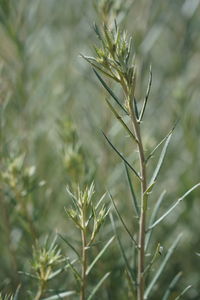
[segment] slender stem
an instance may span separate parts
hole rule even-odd
[[[146,213],[144,205],[144,195],[147,188],[147,183],[146,168],[144,152],[142,140],[140,130],[140,126],[136,118],[131,101],[129,100],[129,109],[135,135],[138,141],[137,145],[138,147],[140,163],[141,177],[142,178],[141,183],[141,205],[139,223],[138,249],[138,256],[137,277],[137,299],[139,300],[143,300],[144,298],[145,279],[144,277],[145,255],[145,233],[146,217]]]
[[[45,289],[46,281],[42,280],[40,283],[40,285],[39,285],[37,293],[34,299],[35,300],[40,300],[43,295]]]
[[[86,273],[87,265],[87,252],[86,254],[87,248],[86,232],[85,227],[85,210],[83,206],[82,211],[82,228],[83,228],[81,232],[82,244],[82,280],[80,296],[80,300],[85,300],[86,298],[86,281],[87,277]]]

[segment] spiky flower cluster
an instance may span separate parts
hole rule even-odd
[[[120,32],[116,23],[115,24],[115,30],[110,30],[105,24],[101,32],[96,24],[94,28],[97,35],[101,43],[101,47],[94,46],[96,57],[83,56],[95,69],[100,71],[103,74],[112,79],[118,83],[120,83],[127,98],[128,97],[133,98],[134,95],[136,75],[134,61],[134,57],[132,54],[132,39],[127,37],[126,32]]]
[[[100,229],[109,211],[103,203],[101,206],[102,199],[103,201],[104,196],[101,198],[97,204],[94,204],[93,198],[94,190],[94,186],[93,182],[89,187],[86,187],[84,191],[81,191],[79,187],[76,195],[72,194],[67,188],[69,194],[70,194],[73,204],[72,208],[66,209],[66,213],[81,231],[87,232],[89,231],[89,227],[92,222],[92,228],[90,236],[88,239],[87,246],[90,246],[93,241],[94,241],[96,236]]]
[[[39,281],[46,281],[52,278],[53,277],[53,273],[54,267],[60,263],[61,263],[62,259],[61,252],[57,245],[56,246],[55,241],[53,241],[49,247],[46,244],[42,247],[37,244],[33,249],[33,256],[32,267]]]
[[[96,0],[94,3],[97,13],[99,16],[101,21],[105,24],[112,23],[118,17],[123,15],[127,10],[130,5],[131,1],[127,0]]]
[[[1,173],[2,183],[3,181],[5,191],[9,189],[9,191],[13,193],[14,198],[16,199],[19,197],[24,197],[31,193],[35,188],[43,186],[46,183],[43,181],[38,182],[35,175],[35,170],[36,170],[35,166],[31,166],[25,167],[25,156],[23,153],[22,155],[11,158],[6,161],[5,160],[5,164]]]

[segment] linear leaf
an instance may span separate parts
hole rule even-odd
[[[116,236],[120,250],[125,264],[126,270],[129,274],[129,276],[131,279],[133,285],[135,285],[136,281],[136,279],[129,263],[127,258],[122,244],[118,234],[114,220],[112,215],[110,212],[110,217],[112,226]]]
[[[163,143],[169,136],[172,132],[173,133],[174,130],[177,124],[177,122],[176,122],[172,129],[168,132],[168,133],[158,144],[148,156],[145,160],[146,164],[147,163],[149,159],[153,156],[156,151]]]
[[[68,269],[67,268],[71,267],[70,266],[69,262],[68,264],[61,268],[57,270],[52,273],[51,274],[48,278],[48,280],[51,280],[52,279],[64,271]],[[74,259],[71,263],[72,264],[74,264],[77,260],[78,259]]]
[[[47,298],[43,298],[42,300],[55,300],[64,298],[68,296],[70,296],[76,293],[75,291],[68,291],[66,292],[56,294],[58,295],[51,296]]]
[[[95,32],[99,39],[99,40],[103,41],[100,31],[96,23],[94,23],[93,26],[93,28]]]
[[[52,273],[48,278],[48,281],[52,279],[63,272],[65,269],[65,267],[64,267],[62,268],[61,268]]]
[[[60,238],[74,251],[76,255],[80,258],[80,254],[78,252],[70,242],[59,233],[57,233]]]
[[[166,255],[164,259],[156,273],[146,290],[145,293],[144,299],[148,299],[148,297],[152,289],[155,285],[157,281],[162,273],[167,263],[174,251],[180,239],[182,234],[180,234],[175,240],[171,246],[168,250]]]
[[[94,63],[96,63],[96,59],[92,57],[85,56],[81,54],[79,55],[83,58],[91,65],[95,68],[102,72],[103,74],[109,77],[114,80],[119,81],[116,77],[114,77],[102,69],[97,65]],[[95,62],[92,62],[93,61]]]
[[[194,190],[198,187],[200,186],[200,183],[197,184],[190,189],[181,197],[170,207],[172,208],[170,208],[157,220],[150,226],[149,226],[147,230],[151,230],[153,228],[158,224],[173,211],[176,206],[183,200]]]
[[[106,98],[105,100],[107,103],[109,107],[117,119],[122,125],[133,139],[137,144],[138,142],[138,141],[135,136],[128,127],[120,116],[111,104]]]
[[[136,292],[132,283],[132,281],[130,277],[130,274],[126,271],[128,270],[125,270],[125,274],[128,282],[128,286],[131,294],[132,295],[132,299],[130,295],[130,299],[136,300]]]
[[[120,102],[120,100],[118,98],[106,83],[96,70],[93,67],[93,70],[95,74],[103,86],[108,92],[117,103],[123,111],[127,114],[129,113],[127,111]]]
[[[106,193],[104,193],[98,202],[95,207],[95,210],[97,210],[99,206],[102,202],[104,199],[106,195]]]
[[[105,274],[95,287],[91,293],[87,300],[91,300],[96,293],[100,287],[110,274],[110,272],[109,272]]]
[[[162,165],[164,160],[167,149],[172,135],[172,133],[171,133],[166,140],[160,155],[157,165],[152,177],[149,185],[153,184],[153,182],[155,182],[157,178]]]
[[[192,286],[193,285],[190,285],[188,286],[182,291],[180,295],[175,298],[175,300],[179,300]]]
[[[156,182],[155,181],[150,185],[149,185],[143,195],[144,200],[143,203],[143,207],[141,209],[144,211],[146,211],[148,206],[148,202],[149,196],[150,195],[153,188]]]
[[[31,278],[36,279],[38,280],[38,276],[33,275],[30,273],[22,271],[18,271],[18,274],[23,275],[24,275]]]
[[[182,272],[180,272],[177,274],[176,275],[171,282],[162,299],[163,300],[168,300],[170,295],[174,288],[176,284],[182,275]]]
[[[88,275],[96,263],[104,253],[109,246],[112,242],[114,240],[115,236],[113,236],[106,244],[103,248],[95,258],[93,261],[88,267],[86,271],[86,275]]]
[[[159,242],[154,253],[151,260],[146,267],[144,271],[144,273],[145,273],[149,272],[153,265],[159,254],[160,248],[160,244]]]
[[[13,300],[18,300],[19,292],[19,291],[21,287],[21,286],[20,284],[17,288],[15,293],[14,296]]]
[[[139,114],[137,104],[136,98],[134,96],[133,100],[133,104],[135,113],[137,120],[139,119]]]
[[[105,138],[109,144],[113,149],[120,157],[127,165],[134,173],[137,177],[141,180],[141,179],[138,173],[137,172],[124,157],[116,148],[111,142],[106,135],[105,135],[103,131],[102,132]]]
[[[120,214],[118,209],[111,194],[108,192],[113,205],[117,215],[123,226],[125,230],[128,234],[132,241],[138,246],[136,241],[129,230],[124,221],[121,215]]]
[[[128,184],[130,189],[132,201],[133,201],[133,205],[135,209],[137,216],[138,218],[139,216],[139,208],[136,196],[135,195],[133,185],[131,181],[131,180],[128,168],[127,167],[126,163],[124,163],[125,168],[127,177]]]
[[[150,92],[151,88],[152,80],[152,69],[150,65],[149,75],[149,79],[146,93],[145,97],[141,111],[139,119],[139,122],[141,122],[145,111],[146,107]]]
[[[150,218],[149,225],[150,227],[153,224],[157,215],[157,213],[161,205],[164,198],[164,196],[166,193],[165,189],[161,194],[154,208]],[[148,246],[151,236],[152,230],[149,230],[146,235],[145,248],[145,250],[147,250]]]
[[[78,283],[82,283],[82,279],[80,274],[79,273],[73,265],[72,261],[71,263],[68,257],[68,259],[67,260],[70,268],[72,271],[75,278],[77,282]]]

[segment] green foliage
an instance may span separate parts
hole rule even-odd
[[[138,258],[144,238],[144,275],[144,293],[148,299],[179,299],[198,300],[200,296],[199,265],[199,159],[199,95],[200,91],[199,50],[199,1],[150,1],[96,0],[92,1],[72,0],[48,1],[0,0],[0,219],[0,266],[0,300],[106,299],[136,299],[138,284]],[[138,156],[142,142],[144,156],[142,160],[147,172],[144,176]],[[141,234],[141,212],[145,214],[145,231]],[[142,185],[146,176],[146,189]],[[93,52],[93,57],[84,54]],[[81,52],[85,60],[78,57]],[[179,242],[179,235],[182,231],[182,237]]]

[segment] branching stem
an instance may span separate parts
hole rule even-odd
[[[85,210],[83,207],[82,212],[82,228],[83,228],[81,232],[82,246],[82,279],[80,295],[80,300],[85,300],[86,298],[86,282],[87,276],[86,272],[87,268],[87,252],[86,254],[87,248],[86,232],[85,227]]]
[[[40,300],[43,295],[45,289],[46,281],[42,280],[40,283],[40,285],[39,285],[37,293],[34,299],[35,300]]]
[[[146,215],[146,211],[144,203],[144,198],[145,192],[147,188],[146,167],[145,160],[143,145],[140,130],[140,125],[137,120],[134,112],[133,105],[130,98],[128,100],[130,114],[133,126],[134,133],[138,141],[137,145],[138,147],[140,164],[141,178],[142,178],[141,183],[141,205],[139,221],[139,226],[138,247],[138,256],[137,277],[137,299],[139,300],[143,300],[144,298],[145,278],[144,278],[145,256],[145,235]]]

